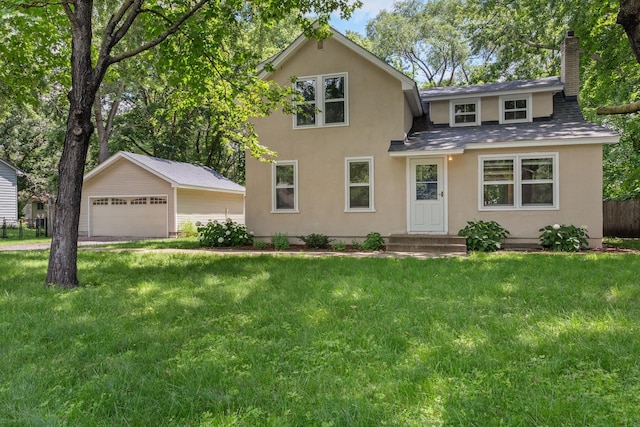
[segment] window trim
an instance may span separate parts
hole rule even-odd
[[[480,98],[466,98],[464,99],[457,99],[449,101],[449,123],[450,127],[458,127],[473,126],[477,126],[481,124],[481,103]],[[455,106],[463,104],[476,104],[476,118],[475,122],[469,123],[455,123]]]
[[[479,211],[547,211],[560,209],[559,186],[559,152],[542,152],[538,153],[520,153],[500,155],[478,155],[478,207]],[[553,184],[553,201],[552,205],[541,205],[539,206],[522,204],[522,161],[535,158],[548,158],[552,160],[553,176],[552,180],[542,180]],[[514,202],[512,206],[484,205],[484,160],[513,160],[514,164]]]
[[[298,196],[299,191],[298,180],[298,160],[287,160],[285,161],[276,161],[272,163],[272,206],[271,213],[299,213]],[[294,209],[277,209],[277,193],[276,170],[278,166],[286,166],[288,165],[293,165],[294,169],[294,181],[293,185],[294,193]]]
[[[525,123],[533,121],[532,112],[532,93],[524,93],[526,94],[508,95],[504,95],[499,97],[499,124],[520,123]],[[513,101],[516,100],[525,100],[527,104],[526,110],[527,118],[525,119],[515,119],[507,120],[504,116],[505,112],[504,103],[507,101]]]
[[[293,114],[293,129],[312,129],[326,127],[349,126],[349,93],[348,72],[342,72],[338,73],[334,73],[297,77],[293,83],[293,89],[296,90],[296,85],[298,81],[315,80],[315,91],[316,97],[313,102],[307,101],[295,104],[300,105],[313,103],[316,109],[315,120],[315,124],[309,125],[297,125],[297,113]],[[334,123],[325,123],[325,115],[323,110],[326,109],[326,101],[324,97],[324,79],[335,77],[344,77],[344,98],[342,98],[344,105],[344,122]],[[329,102],[340,102],[335,100]]]
[[[374,156],[365,156],[363,157],[345,157],[345,207],[344,212],[375,212],[374,181]],[[349,167],[351,163],[355,163],[357,162],[367,162],[369,167],[369,182],[365,185],[359,184],[355,186],[369,186],[369,207],[363,208],[350,208],[350,188],[352,187],[350,179],[350,172]]]

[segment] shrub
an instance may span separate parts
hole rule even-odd
[[[276,250],[282,250],[289,249],[290,247],[288,236],[286,233],[277,233],[271,236],[271,242]]]
[[[256,249],[264,250],[262,249],[267,249],[268,245],[267,242],[255,240],[254,239],[253,246]]]
[[[219,247],[242,246],[251,244],[253,240],[253,233],[247,232],[245,225],[239,224],[228,218],[226,221],[222,222],[215,221],[207,223],[206,225],[197,228],[198,231],[200,244],[204,246]]]
[[[345,251],[346,249],[346,245],[345,243],[341,241],[338,241],[330,244],[333,250],[338,251]]]
[[[468,221],[466,226],[458,232],[458,235],[466,238],[466,242],[467,250],[472,251],[490,252],[495,251],[501,248],[501,240],[507,237],[510,233],[495,221],[480,221]]]
[[[587,240],[589,237],[586,231],[586,227],[578,227],[571,225],[563,225],[556,224],[546,226],[540,229],[540,242],[543,247],[555,251],[565,251],[574,252],[588,248],[588,242]]]
[[[327,236],[323,234],[312,233],[307,236],[301,236],[299,237],[305,244],[308,248],[317,249],[328,249],[332,240]]]
[[[385,244],[384,240],[379,232],[371,232],[366,236],[364,242],[363,240],[362,248],[366,250],[373,251],[378,251],[384,248]]]
[[[196,226],[191,221],[187,221],[180,224],[178,233],[180,237],[194,237],[198,236],[198,230]]]
[[[351,245],[352,249],[357,250],[362,250],[363,248],[363,244],[355,239],[353,239],[351,243]]]

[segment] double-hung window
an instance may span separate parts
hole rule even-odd
[[[362,158],[346,158],[345,177],[346,186],[345,191],[345,211],[374,211],[373,172],[373,157],[364,157]]]
[[[301,128],[343,125],[348,125],[348,104],[347,73],[315,76],[301,78],[296,81],[295,88],[301,99],[297,104],[298,110],[294,117],[294,128]]]
[[[559,208],[558,197],[558,153],[544,154],[527,154],[507,156],[483,156],[479,157],[480,177],[480,210],[509,209],[555,209]]]
[[[273,188],[272,208],[273,212],[298,212],[297,175],[297,161],[279,161],[273,164],[272,174]]]
[[[532,121],[531,102],[531,94],[524,94],[526,95],[510,96],[506,96],[500,97],[500,123],[513,123],[528,122]]]
[[[479,99],[467,99],[463,100],[454,100],[450,101],[450,127],[459,126],[469,126],[480,125],[481,121],[480,110],[480,103]]]

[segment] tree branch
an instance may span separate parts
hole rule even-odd
[[[597,109],[596,112],[599,115],[605,115],[628,114],[635,113],[640,111],[640,102],[633,102],[628,104],[613,106],[602,106]]]
[[[171,35],[177,32],[181,25],[211,0],[200,0],[195,6],[181,17],[170,27],[163,33],[155,39],[133,50],[129,51],[108,59],[108,65],[116,63],[150,49],[158,45],[168,38]],[[120,33],[124,28],[124,24],[119,31]],[[126,27],[125,32],[129,29]]]

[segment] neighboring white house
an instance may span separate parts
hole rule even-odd
[[[23,172],[5,160],[0,159],[0,224],[5,221],[9,225],[13,225],[17,223],[18,217],[17,177],[25,174]]]
[[[244,224],[244,187],[232,181],[207,167],[125,152],[118,152],[84,176],[79,231],[80,236],[97,237],[101,236],[118,237],[172,237],[177,235],[182,223],[189,222],[194,224],[229,218]]]

